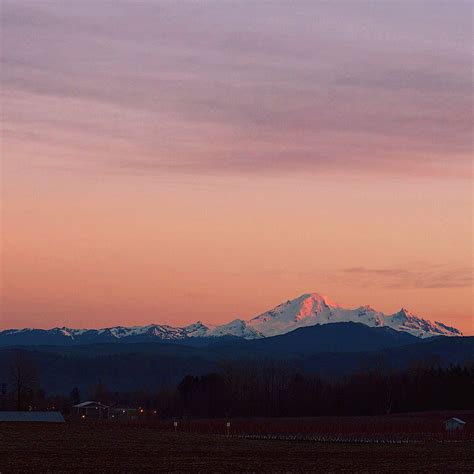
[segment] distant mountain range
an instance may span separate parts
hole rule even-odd
[[[205,324],[200,321],[186,327],[176,327],[155,324],[129,327],[120,326],[98,329],[74,329],[65,327],[48,329],[12,329],[0,331],[0,346],[17,345],[70,345],[107,343],[116,342],[135,343],[156,341],[160,342],[199,341],[220,338],[236,338],[250,340],[269,338],[285,334],[300,328],[337,323],[352,322],[375,328],[383,328],[419,338],[427,338],[435,336],[463,336],[459,330],[439,322],[432,322],[416,316],[404,309],[392,315],[386,315],[366,305],[355,309],[345,309],[316,293],[302,295],[279,305],[249,320],[236,319],[226,324],[220,325]]]
[[[234,337],[202,338],[197,337],[165,342],[113,343],[66,345],[43,345],[0,348],[0,383],[10,380],[10,364],[15,353],[22,350],[37,366],[42,388],[49,393],[68,394],[73,387],[78,387],[82,393],[89,393],[91,387],[100,381],[114,391],[154,390],[160,387],[174,387],[188,374],[197,375],[218,371],[228,362],[249,362],[257,364],[270,360],[304,373],[337,378],[369,370],[389,371],[421,366],[436,367],[447,367],[453,364],[468,367],[474,363],[474,337],[435,337],[422,339],[415,336],[386,327],[370,327],[361,323],[343,322],[300,328],[285,334],[267,338],[247,339]]]

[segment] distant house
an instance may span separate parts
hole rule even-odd
[[[114,407],[110,407],[110,417],[116,419],[129,419],[133,420],[137,418],[139,414],[139,410],[135,408],[133,408],[126,406],[112,406]]]
[[[444,424],[445,430],[449,431],[460,430],[464,429],[466,422],[458,418],[454,417],[450,419],[445,421]]]
[[[57,411],[25,411],[27,412],[19,411],[0,411],[0,422],[39,422],[60,423],[64,423],[65,421],[61,413]]]
[[[99,402],[93,401],[86,401],[73,406],[76,415],[82,418],[99,419],[109,419],[109,406],[103,404]]]

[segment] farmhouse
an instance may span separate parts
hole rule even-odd
[[[112,406],[114,407],[110,407],[110,417],[116,419],[128,419],[132,420],[136,419],[139,413],[139,410],[135,408],[127,407],[129,406]]]
[[[93,401],[86,401],[73,406],[75,410],[75,414],[82,418],[103,419],[109,419],[109,406],[103,404],[99,402]]]
[[[458,418],[454,417],[450,419],[445,421],[444,424],[445,430],[449,431],[460,430],[464,429],[464,427],[466,423],[462,420]]]
[[[20,411],[0,411],[0,422],[39,422],[60,423],[64,423],[65,421],[61,413],[57,411],[28,411],[24,412]]]

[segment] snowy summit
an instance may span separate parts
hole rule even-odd
[[[308,293],[286,302],[249,320],[236,319],[222,325],[209,325],[200,321],[184,327],[176,327],[155,324],[129,327],[121,326],[98,329],[73,329],[65,327],[46,330],[36,329],[13,329],[0,331],[0,341],[20,337],[34,344],[39,336],[53,344],[58,342],[93,343],[120,341],[137,342],[156,340],[180,340],[190,338],[203,338],[228,336],[251,339],[280,335],[304,327],[342,322],[351,322],[360,323],[372,327],[386,327],[422,338],[437,336],[462,336],[461,331],[438,322],[432,322],[414,315],[403,308],[398,312],[391,315],[386,315],[368,306],[363,306],[353,309],[345,309],[327,298],[315,293]]]

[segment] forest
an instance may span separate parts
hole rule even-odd
[[[11,363],[8,383],[0,386],[0,409],[11,409],[24,410],[58,409],[67,415],[71,410],[72,405],[85,400],[95,400],[111,406],[141,407],[155,411],[163,418],[186,417],[212,418],[217,417],[253,417],[260,416],[277,417],[333,415],[377,415],[421,411],[461,409],[474,409],[474,364],[443,368],[419,365],[404,370],[390,371],[383,367],[366,369],[345,378],[330,379],[297,371],[294,367],[280,360],[268,359],[259,359],[222,362],[216,371],[200,375],[186,375],[178,385],[151,391],[141,389],[131,392],[117,392],[111,390],[99,380],[83,394],[77,387],[71,387],[70,396],[47,394],[41,387],[41,378],[36,369],[34,362],[22,352],[18,352]]]

